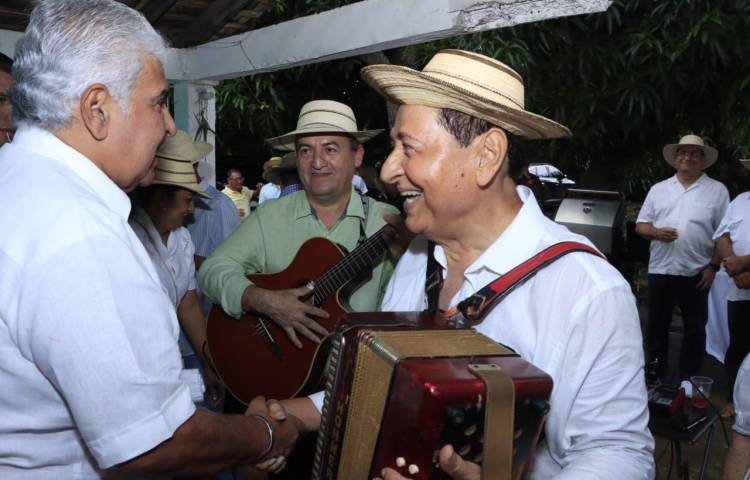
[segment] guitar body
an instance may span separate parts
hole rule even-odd
[[[213,305],[209,314],[207,329],[207,339],[213,361],[217,371],[231,393],[242,402],[249,403],[255,396],[262,395],[268,398],[283,399],[314,392],[321,380],[329,342],[325,341],[319,345],[298,335],[303,346],[300,350],[289,341],[285,332],[271,319],[252,313],[245,314],[238,320],[226,314],[219,305]],[[319,277],[329,270],[344,257],[344,253],[333,243],[323,238],[311,238],[304,243],[289,266],[281,272],[273,274],[253,274],[246,276],[256,286],[271,290],[282,290],[303,286]],[[330,314],[328,319],[316,319],[329,333],[333,331],[340,316],[346,312],[339,303],[338,290],[322,300],[319,306]],[[264,324],[273,339],[277,348],[271,346],[263,333],[260,323]]]

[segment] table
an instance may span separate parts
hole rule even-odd
[[[689,429],[684,430],[675,426],[666,411],[658,410],[651,408],[650,413],[649,428],[654,436],[662,437],[670,441],[675,449],[676,462],[678,468],[677,475],[685,480],[689,480],[688,460],[683,461],[681,445],[685,443],[695,445],[706,432],[708,432],[698,479],[703,480],[708,460],[714,433],[714,426],[719,417],[717,412],[710,407],[700,411],[706,416],[703,420]],[[690,403],[690,399],[686,397],[683,412],[695,411]]]

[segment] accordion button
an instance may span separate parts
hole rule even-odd
[[[397,457],[396,460],[396,464],[398,467],[402,467],[406,465],[406,460],[402,457]]]
[[[413,464],[411,464],[410,466],[409,464],[408,470],[411,475],[415,475],[415,474],[419,473],[419,468],[417,465]]]

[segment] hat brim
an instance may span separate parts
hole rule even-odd
[[[421,105],[436,108],[449,108],[486,121],[527,140],[569,137],[571,133],[568,128],[543,116],[501,104],[470,91],[410,68],[396,65],[373,65],[362,68],[361,75],[364,81],[385,98],[396,104]]]
[[[194,153],[190,155],[165,153],[166,152],[157,152],[156,156],[172,160],[185,161],[189,161],[194,164],[198,162],[212,152],[214,148],[212,144],[205,142],[200,142],[196,141],[192,143],[195,149]]]
[[[700,170],[704,170],[712,166],[717,160],[718,156],[718,152],[715,148],[705,145],[686,143],[681,144],[669,144],[664,147],[662,152],[664,160],[671,166],[676,169],[677,167],[675,160],[675,155],[679,147],[686,146],[694,146],[702,149],[704,153],[703,163]]]
[[[750,170],[750,159],[740,159],[741,164],[747,169]]]
[[[152,185],[167,185],[176,187],[184,189],[190,191],[203,197],[210,199],[210,197],[207,193],[202,190],[198,184],[192,183],[184,184],[186,183],[180,183],[155,179],[152,183]]]
[[[280,136],[267,139],[266,143],[270,146],[275,149],[286,151],[296,151],[296,140],[298,136],[320,133],[337,134],[347,135],[351,136],[361,143],[365,143],[376,136],[383,131],[383,129],[356,131],[346,131],[334,125],[326,124],[317,124],[301,129],[295,130]]]

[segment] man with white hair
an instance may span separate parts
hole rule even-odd
[[[669,331],[675,303],[679,303],[684,329],[678,372],[679,379],[685,381],[699,372],[706,347],[705,327],[708,317],[708,292],[716,272],[720,266],[720,257],[712,238],[729,204],[729,195],[726,187],[703,172],[717,161],[718,151],[706,144],[700,136],[690,134],[682,137],[678,143],[666,145],[662,152],[664,160],[677,171],[675,175],[654,185],[649,191],[636,221],[636,233],[651,242],[648,275],[649,308],[646,346],[650,361],[656,363],[656,374],[664,379],[668,373],[668,353]]]
[[[256,399],[245,414],[224,418],[194,407],[188,387],[178,379],[182,366],[177,342],[178,328],[174,310],[142,245],[127,223],[131,205],[125,192],[152,181],[156,149],[166,136],[175,134],[175,125],[164,103],[168,92],[162,64],[168,48],[142,15],[118,2],[110,0],[41,0],[33,11],[25,36],[18,41],[14,66],[15,86],[10,90],[14,119],[19,128],[14,142],[0,149],[0,201],[13,207],[0,210],[0,359],[0,479],[100,478],[116,465],[124,474],[143,479],[144,474],[191,475],[209,473],[234,463],[261,462],[270,469],[279,467],[297,436],[296,420],[275,421],[264,399]]]

